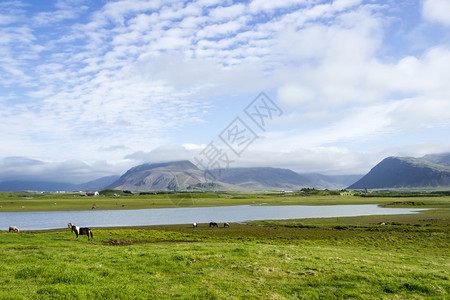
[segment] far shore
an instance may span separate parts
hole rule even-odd
[[[165,208],[186,207],[212,207],[246,205],[263,205],[267,206],[290,205],[343,205],[374,204],[392,207],[398,207],[437,208],[450,207],[450,196],[442,196],[438,197],[427,195],[411,197],[407,196],[397,197],[363,197],[351,195],[311,195],[271,193],[263,194],[233,194],[194,193],[190,194],[172,194],[110,197],[106,196],[86,197],[74,197],[73,195],[55,194],[33,197],[7,196],[0,194],[0,213],[5,212],[83,211],[100,210],[119,210]]]

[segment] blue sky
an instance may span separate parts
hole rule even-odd
[[[450,0],[399,1],[321,0],[239,1],[195,0],[191,1],[104,1],[62,0],[58,1],[0,1],[0,180],[21,178],[80,182],[106,175],[119,174],[140,163],[183,159],[198,160],[209,150],[216,150],[228,158],[226,167],[265,166],[289,168],[300,173],[319,172],[326,174],[363,174],[387,155],[413,156],[450,151],[450,13]],[[262,129],[244,112],[263,91],[279,110],[266,121]],[[239,155],[220,137],[221,133],[232,128],[237,117],[258,137],[240,145]]]

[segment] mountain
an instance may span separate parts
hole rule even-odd
[[[189,187],[200,187],[208,182],[207,181],[204,176],[204,172],[189,161],[177,161],[173,162],[148,164],[143,164],[130,169],[117,180],[107,187],[108,189],[131,190],[137,191],[160,190],[183,190]]]
[[[150,164],[144,164],[131,168],[116,181],[106,188],[111,189],[139,191],[162,190],[170,191],[185,190],[226,190],[245,191],[268,190],[297,190],[304,187],[325,188],[344,188],[361,177],[361,175],[329,176],[318,174],[313,174],[302,175],[288,169],[262,167],[218,169],[203,171],[189,161],[175,161],[171,162]]]
[[[177,161],[175,162],[153,164],[143,164],[130,169],[115,182],[108,187],[109,189],[132,190],[137,191],[160,190],[197,190],[201,189],[208,190],[268,190],[299,189],[306,186],[310,187],[311,185],[308,179],[288,169],[268,168],[261,167],[257,168],[243,168],[217,169],[206,172],[201,170],[189,161]]]
[[[305,177],[291,170],[287,169],[264,167],[254,167],[252,168],[234,168],[218,170],[212,170],[212,172],[218,181],[231,184],[245,190],[271,190],[294,189],[300,189],[303,187],[311,187],[312,185],[310,181]]]
[[[446,164],[449,162],[448,155],[429,155],[422,158],[404,157],[390,157],[386,158],[374,167],[362,178],[347,188],[350,189],[358,189],[395,188],[408,188],[427,187],[450,186],[450,167]],[[432,161],[444,163],[440,165]]]
[[[65,191],[82,191],[101,190],[119,178],[118,174],[117,175],[109,176],[100,178],[95,180],[80,184],[76,184],[60,182],[33,181],[22,181],[18,180],[12,181],[6,181],[0,182],[0,191],[44,191],[48,192]]]

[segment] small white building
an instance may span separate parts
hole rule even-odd
[[[85,196],[99,196],[99,192],[97,191],[87,191],[85,194]]]

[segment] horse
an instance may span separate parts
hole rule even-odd
[[[71,229],[72,229],[72,232],[75,232],[76,236],[77,241],[78,240],[78,236],[81,235],[86,235],[88,236],[88,240],[90,240],[90,238],[93,238],[93,234],[91,229],[90,228],[74,226],[74,224]]]
[[[224,228],[228,227],[229,229],[230,226],[228,222],[225,222],[224,224]]]
[[[9,232],[13,231],[14,232],[19,232],[19,229],[15,226],[10,226],[9,228]]]
[[[198,227],[197,223],[193,223],[193,228],[197,228]]]
[[[209,227],[218,227],[218,224],[215,222],[210,222],[209,225]]]

